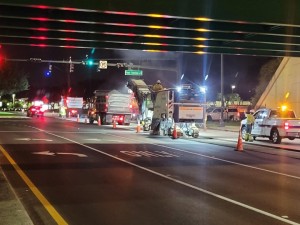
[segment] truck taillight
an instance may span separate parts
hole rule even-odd
[[[284,125],[284,129],[287,130],[289,129],[289,125],[288,122],[285,122]]]

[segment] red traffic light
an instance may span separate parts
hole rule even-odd
[[[3,55],[1,53],[0,56],[0,70],[2,68],[5,61],[5,59]]]

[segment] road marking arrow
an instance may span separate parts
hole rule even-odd
[[[87,155],[78,153],[59,153],[59,152],[55,154],[60,155],[74,155],[80,157],[87,157]]]
[[[51,156],[55,156],[55,153],[53,152],[48,151],[44,151],[42,152],[34,152],[31,154],[45,155]]]
[[[72,155],[80,157],[87,157],[87,155],[78,153],[68,153],[58,152],[56,153],[48,151],[44,151],[42,152],[34,152],[31,154],[44,155],[50,156],[63,155]]]
[[[14,140],[25,141],[30,141],[32,139],[28,138],[17,138]]]
[[[38,139],[24,138],[17,138],[14,140],[25,141],[44,141],[51,142],[54,140],[46,139]]]

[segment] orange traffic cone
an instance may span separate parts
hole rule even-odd
[[[136,128],[136,133],[139,133],[141,129],[139,120]]]
[[[177,132],[176,125],[174,122],[174,127],[173,131],[172,136],[173,139],[177,139],[178,137]]]
[[[113,129],[117,128],[116,127],[116,122],[117,121],[113,120]]]
[[[99,115],[98,120],[98,126],[101,126],[101,117]]]
[[[235,151],[243,151],[243,144],[241,132],[239,132],[238,140],[237,145]]]

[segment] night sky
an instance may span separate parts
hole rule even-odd
[[[151,53],[140,51],[127,50],[77,49],[47,48],[12,46],[2,46],[1,52],[9,59],[19,59],[40,58],[44,60],[51,60],[68,61],[71,55],[73,61],[80,61],[85,59],[87,55],[96,61],[107,59],[108,63],[125,62],[132,62],[137,65],[145,65],[157,68],[169,68],[176,69],[176,58],[179,64],[180,75],[174,72],[151,69],[143,69],[143,77],[131,76],[125,76],[124,68],[109,67],[97,73],[97,66],[88,67],[83,65],[75,65],[75,71],[71,75],[72,95],[88,97],[96,89],[117,89],[124,88],[128,79],[133,78],[140,78],[145,80],[148,85],[152,84],[159,78],[165,87],[175,87],[178,83],[182,74],[184,74],[182,83],[193,83],[199,85],[203,84],[205,75],[208,75],[208,79],[204,82],[208,89],[208,99],[214,99],[217,93],[221,91],[220,72],[220,55],[202,55],[190,54],[168,53]],[[269,57],[224,55],[224,94],[231,94],[231,84],[237,85],[235,91],[239,94],[243,100],[247,100],[254,95],[253,90],[257,84],[260,67],[270,59]],[[52,88],[58,90],[62,88],[67,89],[67,84],[68,64],[52,63],[52,75],[48,77],[43,76],[48,67],[48,63],[42,63],[38,64],[34,63],[23,62],[18,64],[25,68],[29,75],[30,89],[35,92],[40,91],[46,91]]]

